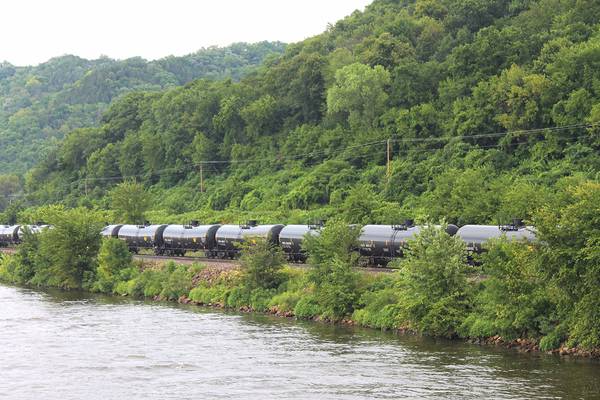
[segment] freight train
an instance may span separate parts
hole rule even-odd
[[[151,249],[158,255],[183,256],[188,252],[200,251],[210,258],[233,259],[239,257],[241,251],[240,244],[255,238],[260,238],[280,247],[290,262],[306,262],[307,255],[303,249],[303,244],[307,236],[319,235],[323,224],[301,225],[258,225],[255,220],[241,225],[201,225],[195,222],[185,225],[108,225],[102,232],[103,236],[117,238],[126,242],[132,252],[137,252],[142,249]],[[358,239],[358,253],[371,265],[386,265],[389,261],[403,256],[409,242],[422,230],[424,226],[415,226],[411,220],[399,225],[366,225],[361,227]],[[450,236],[457,235],[462,239],[470,252],[478,253],[482,251],[484,243],[493,238],[498,238],[504,235],[513,240],[534,241],[536,232],[533,227],[523,225],[521,221],[515,220],[512,224],[500,226],[494,225],[465,225],[460,228],[451,224],[444,228]]]
[[[141,225],[108,225],[101,232],[102,236],[116,238],[124,241],[132,252],[136,253],[143,249],[152,250],[156,255],[183,256],[189,252],[202,252],[207,258],[234,259],[241,255],[241,243],[261,238],[282,249],[288,260],[292,262],[306,262],[307,255],[303,249],[303,244],[307,236],[319,235],[323,226],[321,223],[309,225],[285,225],[281,224],[259,225],[254,220],[242,225],[222,224],[201,225],[194,221],[186,225],[153,224]],[[403,256],[409,242],[422,230],[424,226],[415,226],[411,220],[399,225],[363,225],[360,230],[357,252],[371,265],[386,265],[389,261]],[[493,238],[505,236],[512,240],[534,241],[535,237],[535,228],[523,225],[521,221],[515,220],[511,225],[465,225],[459,228],[451,224],[444,227],[449,235],[457,235],[464,241],[469,251],[477,253],[482,251],[484,243]],[[0,225],[0,246],[11,246],[20,243],[26,229],[36,234],[49,225]]]

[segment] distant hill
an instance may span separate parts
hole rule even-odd
[[[182,57],[169,57],[154,61],[147,61],[141,58],[132,58],[120,61],[107,58],[88,60],[70,55],[58,57],[34,67],[17,67],[5,62],[0,64],[0,174],[23,172],[43,158],[49,149],[55,145],[69,132],[76,128],[95,125],[112,100],[131,91],[156,91],[184,84],[198,78],[217,80],[228,78],[237,81],[260,65],[266,57],[284,52],[285,44],[278,42],[263,42],[254,44],[239,43],[226,47],[210,47]]]

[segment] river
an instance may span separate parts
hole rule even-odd
[[[508,350],[456,342],[397,335],[370,330],[291,320],[263,315],[242,314],[191,306],[147,302],[81,293],[50,291],[43,292],[0,285],[0,399],[186,399],[196,398],[253,399],[278,398],[317,399],[407,398],[502,399],[589,399],[600,394],[600,363],[588,360],[563,359],[543,354],[522,354]]]

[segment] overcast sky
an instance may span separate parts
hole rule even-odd
[[[371,0],[152,0],[5,0],[0,3],[0,59],[16,65],[34,65],[59,55],[73,54],[86,58],[96,58],[102,55],[120,59],[136,56],[152,59],[160,58],[168,55],[183,55],[211,45],[224,46],[238,41],[255,42],[264,40],[290,42],[295,42],[319,33],[326,29],[327,23],[333,23],[356,10],[362,10]]]

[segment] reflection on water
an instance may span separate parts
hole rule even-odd
[[[268,316],[224,312],[192,306],[161,304],[70,292],[39,292],[0,285],[0,398],[93,399],[145,398],[152,399],[219,398],[411,398],[450,398],[463,399],[496,398],[517,399],[592,398],[600,393],[600,363],[587,360],[568,360],[541,354],[521,354],[511,351],[455,342],[389,334],[371,330],[296,321]]]

